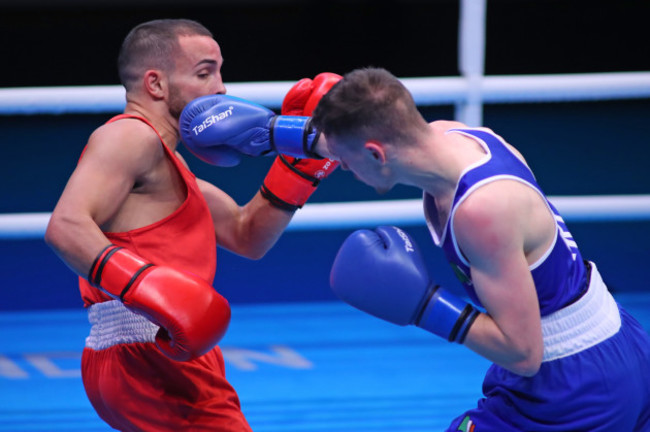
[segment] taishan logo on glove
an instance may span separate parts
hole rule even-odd
[[[412,243],[410,239],[406,233],[400,229],[395,227],[394,228],[399,236],[403,239],[405,244],[404,243],[405,251],[408,252],[414,252],[414,248]]]
[[[214,114],[208,117],[200,124],[192,128],[193,134],[197,135],[209,127],[218,122],[227,118],[233,114],[233,108],[235,107],[231,106],[224,111],[220,112],[221,113]]]

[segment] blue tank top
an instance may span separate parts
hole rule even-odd
[[[480,305],[471,280],[469,262],[459,249],[455,235],[453,219],[458,206],[477,188],[491,182],[504,179],[516,180],[534,189],[545,201],[554,217],[557,229],[555,241],[538,261],[529,266],[535,284],[542,317],[552,313],[571,303],[581,296],[587,286],[587,271],[581,255],[575,242],[557,209],[550,203],[537,183],[530,169],[509,149],[501,138],[484,129],[452,129],[447,133],[459,133],[474,139],[483,147],[487,154],[482,160],[466,169],[462,174],[457,185],[449,215],[440,237],[435,230],[432,221],[436,219],[437,211],[434,198],[426,193],[424,195],[424,210],[428,226],[435,244],[441,247],[447,259],[472,301]]]

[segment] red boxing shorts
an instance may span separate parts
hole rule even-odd
[[[238,395],[226,379],[222,353],[219,346],[194,361],[176,362],[163,355],[155,345],[154,340],[158,327],[139,315],[135,314],[116,301],[94,304],[89,309],[89,319],[92,326],[82,357],[82,378],[89,400],[101,418],[113,428],[123,431],[138,431],[175,432],[184,430],[201,431],[245,432],[252,431],[241,411]]]

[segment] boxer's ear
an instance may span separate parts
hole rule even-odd
[[[151,69],[146,71],[143,77],[143,84],[144,90],[152,95],[157,99],[163,99],[166,95],[167,85],[166,78],[163,72],[159,70],[155,69]]]
[[[380,142],[373,140],[365,142],[364,149],[369,152],[372,158],[376,160],[381,164],[384,164],[386,161],[386,154],[384,146]]]

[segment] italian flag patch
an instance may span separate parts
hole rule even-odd
[[[468,415],[463,420],[458,429],[459,432],[475,432],[475,425]]]

